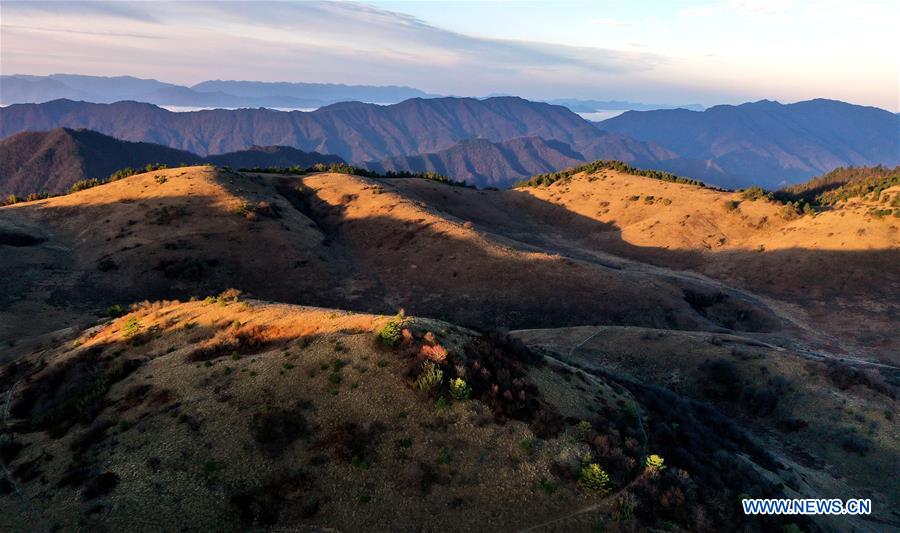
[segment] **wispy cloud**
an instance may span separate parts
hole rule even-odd
[[[102,31],[104,32],[94,31],[86,31],[71,29],[20,25],[0,24],[0,30],[16,30],[32,32],[40,32],[98,36],[107,37],[127,37],[143,39],[151,39],[160,40],[165,38],[157,35],[128,32]]]
[[[1,0],[3,42],[0,52],[4,74],[69,72],[98,75],[131,75],[187,84],[210,79],[238,79],[407,85],[440,94],[476,95],[506,93],[536,98],[570,97],[718,103],[748,97],[780,98],[857,95],[895,107],[896,75],[888,92],[883,81],[896,72],[895,63],[884,64],[886,32],[866,34],[869,53],[855,53],[849,45],[826,51],[806,46],[829,22],[833,27],[851,19],[858,25],[882,25],[897,8],[837,1],[824,5],[790,4],[788,13],[774,0],[739,0],[650,8],[624,3],[599,7],[578,3],[568,4],[563,15],[548,15],[548,4],[537,10],[556,19],[519,31],[491,31],[491,22],[507,20],[505,11],[493,7],[494,19],[480,22],[477,36],[460,19],[442,26],[442,9],[413,9],[428,20],[367,3],[349,2],[228,1],[214,2],[29,2]],[[773,39],[756,41],[745,31],[744,16],[769,18]],[[775,71],[818,83],[785,83],[770,74]],[[526,21],[530,3],[511,6],[510,14]],[[811,20],[804,34],[798,34],[795,21]],[[809,94],[811,86],[818,91],[826,84],[835,89],[831,93]],[[633,27],[635,38],[613,28]],[[479,13],[477,4],[465,4],[466,12]],[[783,86],[792,86],[792,92],[776,90]]]
[[[464,87],[476,94],[493,90],[492,85],[530,85],[538,78],[544,84],[555,75],[602,82],[603,77],[651,70],[667,61],[663,56],[632,49],[618,50],[471,36],[437,27],[413,16],[362,3],[216,2],[157,2],[150,4],[93,4],[85,11],[83,3],[62,2],[24,5],[14,3],[11,10],[4,9],[4,24],[10,30],[4,44],[4,63],[15,66],[14,56],[34,58],[34,51],[46,50],[45,64],[57,53],[80,54],[84,63],[95,67],[105,59],[116,65],[127,63],[126,53],[133,58],[136,50],[142,50],[139,66],[161,68],[161,73],[127,72],[166,78],[165,72],[181,72],[191,64],[198,79],[220,77],[273,79],[383,83],[400,83],[423,86],[432,91],[460,93]],[[70,64],[52,70],[78,70]],[[149,37],[159,41],[151,45],[140,42]],[[363,72],[366,78],[348,79]],[[43,36],[22,34],[29,31]]]
[[[14,0],[5,0],[2,5],[4,15],[23,15],[31,17],[67,17],[73,15],[99,17],[104,19],[115,18],[139,22],[161,23],[151,12],[154,8],[151,2],[101,1],[95,0],[74,2],[70,1]]]

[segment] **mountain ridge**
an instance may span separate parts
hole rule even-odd
[[[0,109],[0,137],[27,130],[45,130],[60,126],[93,129],[124,140],[153,142],[205,156],[260,146],[290,146],[304,151],[334,154],[359,166],[396,158],[383,164],[412,171],[425,160],[403,158],[452,150],[459,142],[480,138],[497,144],[519,137],[535,137],[566,144],[584,160],[617,159],[630,163],[689,176],[730,189],[755,185],[770,189],[805,180],[841,166],[890,165],[900,164],[900,119],[888,111],[822,99],[790,104],[762,101],[734,106],[716,106],[700,113],[687,110],[630,111],[601,123],[590,123],[564,107],[512,97],[480,98],[442,98],[413,98],[390,106],[344,101],[309,112],[262,109],[214,110],[174,113],[150,104],[130,101],[102,104],[57,100],[41,104],[19,104]],[[477,177],[482,183],[503,184],[512,172],[520,179],[531,163],[518,165],[494,152],[492,161],[476,163],[493,169],[486,176],[470,170],[476,162],[460,160],[447,171]]]
[[[411,99],[387,106],[361,103],[340,103],[310,112],[283,112],[265,109],[217,110],[174,113],[150,104],[130,101],[110,104],[98,104],[60,100],[39,104],[18,104],[0,109],[0,138],[26,130],[46,130],[61,126],[92,129],[124,140],[156,142],[170,147],[194,152],[202,156],[247,148],[251,145],[281,145],[337,155],[348,161],[364,162],[396,155],[410,155],[446,149],[462,140],[477,137],[497,141],[526,136],[536,136],[564,142],[593,160],[609,155],[591,147],[605,135],[565,107],[529,101],[516,97],[486,99],[460,98]]]
[[[126,167],[141,168],[149,164],[162,164],[170,166],[209,163],[225,166],[242,167],[273,166],[288,167],[297,165],[307,167],[319,163],[343,163],[339,157],[303,151],[283,146],[252,147],[248,149],[204,158],[193,153],[153,143],[124,141],[87,129],[73,129],[61,127],[47,132],[21,132],[0,141],[0,194],[23,195],[34,193],[59,193],[67,191],[74,183],[90,178],[104,177]]]
[[[733,183],[722,183],[727,186],[756,179],[754,184],[768,188],[778,188],[783,182],[792,183],[802,181],[842,166],[857,166],[883,164],[890,166],[900,164],[900,123],[896,115],[877,107],[856,105],[829,99],[815,99],[788,104],[765,100],[737,105],[718,105],[699,112],[681,109],[648,111],[628,111],[619,116],[596,123],[599,128],[609,131],[616,131],[639,140],[655,142],[674,151],[684,158],[707,161],[718,166]]]
[[[129,76],[91,76],[68,74],[55,74],[40,76],[14,74],[0,76],[2,104],[46,102],[55,99],[76,96],[81,100],[97,103],[111,103],[124,100],[142,101],[159,105],[209,107],[288,107],[313,108],[349,98],[392,103],[416,96],[431,96],[422,90],[401,86],[383,86],[280,82],[248,82],[228,80],[208,80],[191,86],[179,85],[152,79]],[[230,93],[222,88],[231,89]]]

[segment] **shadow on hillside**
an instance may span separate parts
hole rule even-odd
[[[631,246],[623,241],[618,229],[532,197],[527,219],[506,203],[493,212],[454,212],[446,202],[431,202],[431,209],[444,210],[484,232],[502,237],[494,240],[506,246],[485,246],[477,235],[459,237],[419,220],[404,220],[387,215],[348,219],[342,205],[327,205],[296,178],[278,179],[281,215],[249,221],[200,196],[160,197],[134,204],[114,203],[43,209],[25,218],[38,219],[53,237],[37,246],[14,248],[0,245],[0,270],[10,286],[0,298],[0,336],[7,339],[54,330],[70,324],[54,312],[64,309],[87,317],[102,315],[107,306],[145,300],[201,297],[233,287],[265,300],[390,314],[399,309],[480,329],[496,327],[515,329],[595,324],[628,325],[685,330],[777,332],[791,329],[758,298],[694,276],[638,265],[594,252],[606,252],[648,262],[699,270],[710,255]],[[882,302],[897,301],[896,252],[832,252],[788,250],[767,253],[735,252],[732,260],[757,273],[770,273],[795,284],[801,297],[804,287],[852,286],[865,280]],[[302,227],[285,223],[289,208],[304,214]],[[435,185],[446,188],[445,194],[504,194]],[[0,210],[0,218],[23,216],[31,207],[21,206],[16,210]],[[816,265],[845,265],[838,280]],[[35,301],[46,307],[38,316],[27,303]],[[83,225],[60,229],[75,216]],[[122,223],[120,227],[106,228],[111,217]],[[545,250],[551,254],[529,255],[534,250]],[[241,182],[229,186],[241,191]],[[885,312],[898,313],[890,305]]]
[[[443,187],[434,186],[429,188],[398,188],[401,194],[421,198],[443,212],[475,224],[479,230],[490,232],[521,243],[591,261],[599,260],[596,252],[613,255],[666,268],[709,273],[721,280],[775,295],[790,294],[797,297],[840,297],[859,296],[886,299],[892,295],[884,289],[900,286],[900,271],[895,267],[900,261],[900,248],[862,251],[835,251],[795,248],[772,251],[738,250],[717,251],[681,250],[631,244],[622,238],[621,231],[617,225],[595,220],[521,191],[442,191]],[[723,272],[708,268],[712,264],[739,265],[746,276],[722,276]],[[480,195],[484,197],[473,202],[458,201],[458,195]],[[771,287],[777,285],[775,278],[784,279],[783,286]]]
[[[740,250],[717,251],[679,250],[632,244],[623,239],[620,228],[615,225],[592,219],[521,191],[476,191],[389,179],[401,194],[424,202],[453,217],[473,223],[475,228],[501,237],[506,242],[523,249],[535,248],[596,264],[627,269],[640,267],[618,259],[623,258],[675,271],[674,275],[697,277],[694,273],[765,296],[794,303],[811,312],[811,320],[828,333],[837,335],[858,334],[859,343],[889,356],[899,347],[892,333],[900,319],[900,248],[858,251],[816,250],[793,248],[770,251]]]

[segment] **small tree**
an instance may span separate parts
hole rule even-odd
[[[578,422],[575,428],[578,440],[583,441],[588,441],[590,438],[593,431],[593,426],[588,420],[582,420]]]
[[[122,331],[125,338],[130,338],[134,337],[139,334],[142,327],[140,323],[136,317],[132,316],[127,319],[123,325]]]
[[[582,468],[579,479],[579,486],[584,490],[592,493],[605,494],[609,492],[610,486],[610,480],[609,476],[602,467],[596,463],[589,463]]]
[[[645,463],[645,470],[648,474],[655,475],[657,474],[666,468],[664,464],[664,459],[660,456],[656,454],[652,454],[646,458]]]
[[[472,393],[472,389],[462,378],[456,378],[450,382],[450,391],[453,398],[458,401],[464,401],[470,398]]]
[[[399,343],[402,337],[402,332],[405,318],[401,312],[392,319],[387,322],[376,334],[378,341],[387,346],[394,347]]]

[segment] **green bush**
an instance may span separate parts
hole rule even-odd
[[[314,172],[326,172],[353,175],[374,178],[417,178],[440,182],[448,185],[472,188],[475,187],[464,182],[456,181],[446,176],[433,172],[389,171],[383,174],[360,167],[356,167],[343,163],[334,163],[328,164],[318,163],[308,168],[297,165],[289,167],[254,167],[237,169],[241,172],[267,173],[283,175],[302,175]]]
[[[681,177],[671,173],[662,171],[639,169],[616,160],[598,160],[586,164],[551,173],[536,175],[526,180],[520,181],[512,186],[516,188],[548,186],[559,181],[563,182],[575,175],[583,172],[589,174],[598,172],[602,170],[613,170],[629,174],[646,177],[663,181],[691,185],[714,189],[701,181],[693,179]]]
[[[117,318],[123,315],[125,312],[123,308],[120,304],[116,304],[111,306],[107,309],[107,315],[111,318]]]
[[[402,337],[402,332],[405,320],[401,313],[386,323],[376,334],[378,341],[385,345],[393,348],[399,343]]]
[[[610,479],[605,470],[596,463],[591,463],[584,466],[581,471],[579,478],[579,486],[587,492],[603,494],[608,493],[610,488]]]
[[[645,463],[645,470],[651,473],[656,473],[660,472],[666,468],[664,464],[664,459],[660,456],[656,454],[652,454],[646,458]]]
[[[575,428],[576,434],[577,439],[581,441],[588,441],[593,431],[593,427],[591,423],[587,420],[579,421]]]
[[[809,203],[813,206],[827,206],[856,197],[868,197],[876,201],[880,199],[882,191],[900,184],[900,167],[889,168],[878,165],[874,167],[857,167],[839,168],[805,183],[786,188],[775,193],[776,197],[783,202]]]
[[[96,178],[92,178],[90,179],[77,181],[70,187],[69,192],[70,194],[95,187],[104,183],[104,182]]]
[[[132,338],[139,334],[142,327],[140,323],[136,317],[132,316],[127,319],[123,325],[122,331],[125,338]]]
[[[472,393],[472,389],[462,378],[456,378],[450,382],[450,391],[453,398],[458,401],[464,401],[470,398]]]
[[[740,191],[741,197],[742,199],[752,201],[760,200],[761,199],[772,200],[774,197],[773,193],[769,192],[762,188],[758,186],[754,186],[747,188]]]

